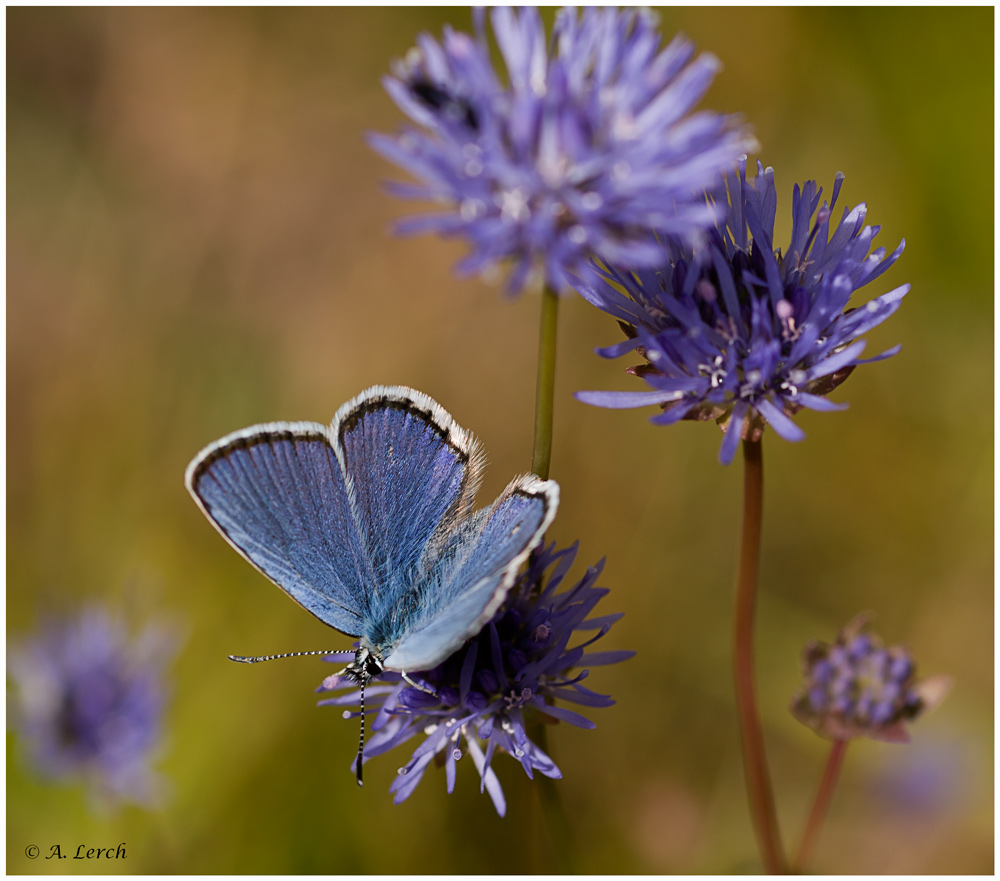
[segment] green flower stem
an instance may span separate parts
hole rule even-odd
[[[575,855],[577,851],[573,840],[567,811],[559,786],[560,781],[555,780],[536,772],[536,778],[542,811],[546,818],[549,832],[550,851],[553,867],[552,871],[557,874],[576,874],[579,870],[576,864]],[[529,737],[546,755],[550,755],[547,735],[548,725],[537,719],[529,724]]]
[[[763,467],[761,442],[744,440],[742,444],[744,456],[744,494],[739,564],[737,579],[734,622],[734,662],[738,717],[749,805],[764,866],[769,874],[785,874],[786,868],[778,827],[774,799],[767,766],[764,741],[757,707],[753,658],[753,623],[759,564],[763,501]]]
[[[834,740],[801,843],[794,864],[794,872],[801,873],[809,858],[832,798],[847,747],[847,740]]]
[[[555,291],[547,286],[543,289],[540,321],[536,389],[534,438],[531,471],[543,479],[549,479],[552,443],[558,307],[559,299]],[[576,872],[573,857],[575,850],[572,840],[567,812],[557,782],[539,773],[537,777],[542,809],[549,827],[552,855],[557,871],[564,874]],[[529,737],[544,753],[549,754],[547,739],[547,725],[537,719],[529,723]]]
[[[552,442],[558,306],[558,294],[547,286],[543,289],[539,336],[534,437],[532,461],[532,472],[543,479],[548,479],[550,470]]]

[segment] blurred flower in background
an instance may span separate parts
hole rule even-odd
[[[889,742],[905,742],[910,739],[904,725],[942,701],[951,685],[950,677],[939,675],[919,681],[915,679],[915,664],[908,650],[900,646],[885,648],[879,638],[869,630],[869,615],[862,614],[853,619],[839,634],[833,646],[819,641],[808,644],[803,654],[805,681],[791,708],[796,718],[825,737],[841,741],[862,736]]]
[[[632,651],[585,652],[585,648],[605,635],[622,614],[588,617],[608,590],[594,586],[603,568],[603,561],[589,568],[583,578],[570,589],[556,594],[577,554],[577,544],[557,551],[554,544],[536,552],[493,620],[478,635],[433,670],[409,675],[435,691],[433,695],[407,685],[397,673],[385,673],[386,684],[369,685],[365,694],[380,711],[372,727],[374,734],[365,747],[365,760],[385,752],[423,732],[427,736],[400,771],[390,790],[399,804],[411,795],[433,759],[445,765],[448,793],[454,790],[457,760],[463,756],[463,744],[499,814],[504,815],[507,803],[491,762],[498,749],[517,758],[530,779],[535,771],[556,779],[562,774],[550,757],[529,737],[526,715],[534,710],[550,722],[563,721],[581,728],[596,727],[588,718],[552,703],[557,699],[593,708],[611,706],[614,701],[581,685],[590,669],[574,669],[617,663],[635,655]],[[356,706],[361,695],[352,682],[335,674],[325,679],[318,692],[351,687],[352,692],[319,702],[323,705]],[[571,648],[568,642],[580,631],[597,633]]]
[[[789,418],[804,407],[825,412],[845,408],[825,398],[859,365],[895,355],[898,346],[868,360],[859,357],[866,344],[858,338],[894,313],[910,286],[905,284],[856,308],[847,306],[853,293],[883,274],[902,254],[903,241],[888,258],[884,248],[870,249],[879,228],[865,225],[866,204],[846,210],[831,234],[830,220],[844,177],[837,174],[830,204],[819,205],[822,192],[813,180],[793,189],[791,241],[785,253],[774,249],[773,236],[777,199],[772,170],[758,162],[758,175],[747,181],[745,156],[713,196],[727,211],[709,239],[707,254],[667,239],[658,269],[600,267],[592,274],[593,284],[578,281],[577,288],[588,301],[617,318],[628,340],[597,351],[611,359],[636,349],[648,363],[628,370],[653,386],[651,391],[625,392],[579,391],[578,400],[613,409],[659,404],[665,411],[649,420],[664,426],[685,419],[717,421],[727,429],[718,458],[728,465],[741,439],[758,440],[766,423],[787,441],[801,440],[805,433]]]
[[[135,638],[129,637],[120,619],[104,608],[92,607],[75,616],[48,620],[37,635],[10,644],[7,669],[18,690],[11,712],[32,764],[44,778],[85,778],[96,802],[102,805],[122,801],[151,805],[159,793],[159,782],[150,765],[160,738],[166,694],[163,669],[173,654],[173,641],[163,629],[151,624]]]
[[[493,8],[489,19],[508,73],[505,83],[493,68],[484,11],[477,10],[477,37],[445,28],[441,43],[426,35],[384,82],[390,96],[420,129],[409,128],[396,138],[373,134],[369,141],[380,154],[415,176],[421,183],[392,186],[396,195],[445,203],[447,211],[407,218],[398,231],[466,237],[472,252],[457,265],[460,272],[474,274],[509,259],[513,264],[506,290],[518,294],[534,267],[541,266],[547,286],[562,290],[595,252],[611,262],[648,268],[661,258],[655,235],[668,233],[689,241],[713,224],[716,215],[702,193],[753,141],[733,117],[707,111],[691,114],[719,68],[719,61],[706,53],[692,60],[694,44],[678,36],[662,51],[656,17],[648,11],[610,9],[559,10],[549,48],[538,9]]]

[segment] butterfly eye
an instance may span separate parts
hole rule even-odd
[[[377,677],[384,671],[380,659],[369,653],[364,663],[365,673],[371,678]]]

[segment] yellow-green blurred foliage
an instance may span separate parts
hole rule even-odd
[[[508,756],[494,762],[511,802],[508,818],[499,820],[466,761],[450,798],[441,771],[431,771],[408,802],[394,807],[387,792],[404,753],[372,760],[361,791],[349,771],[358,731],[333,708],[315,709],[312,690],[332,668],[312,658],[250,668],[228,663],[225,655],[345,647],[350,643],[290,602],[223,542],[183,491],[184,466],[203,445],[232,430],[271,419],[327,421],[342,402],[373,383],[406,383],[429,393],[483,440],[490,459],[483,501],[530,464],[538,294],[508,301],[486,281],[453,276],[462,243],[390,237],[390,222],[412,208],[385,195],[379,183],[402,176],[368,149],[362,135],[402,123],[379,79],[422,30],[472,26],[466,9],[8,9],[7,18],[8,635],[27,633],[45,610],[99,598],[134,615],[182,621],[187,638],[173,667],[160,768],[171,784],[163,808],[92,815],[81,787],[44,784],[30,774],[15,735],[8,734],[8,872],[515,872],[552,870],[535,789]],[[746,115],[780,186],[779,243],[788,234],[792,183],[815,176],[828,192],[837,170],[845,172],[844,204],[865,201],[885,247],[907,238],[905,256],[870,292],[913,283],[899,314],[870,335],[870,354],[902,342],[900,356],[858,371],[833,397],[851,402],[848,412],[799,416],[809,438],[797,446],[767,435],[763,566],[757,635],[761,705],[784,838],[796,842],[828,747],[788,714],[805,642],[829,638],[858,611],[873,610],[884,639],[911,647],[923,673],[950,672],[956,684],[944,706],[914,725],[911,745],[853,744],[813,865],[826,872],[989,872],[993,864],[992,350],[993,206],[993,11],[989,9],[696,9],[664,11],[664,32],[684,31],[725,64],[704,106]],[[717,465],[718,431],[705,423],[653,428],[642,411],[604,411],[575,402],[574,390],[642,387],[592,350],[620,339],[613,321],[574,296],[561,304],[553,471],[564,496],[551,538],[581,541],[581,566],[607,555],[605,612],[626,612],[602,647],[638,649],[633,662],[595,671],[588,685],[615,694],[617,706],[593,712],[596,731],[559,727],[550,734],[582,869],[593,872],[723,872],[759,869],[745,801],[731,690],[729,640],[742,467]],[[102,865],[25,859],[26,845],[112,846],[127,841],[127,861]]]

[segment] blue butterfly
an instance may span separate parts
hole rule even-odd
[[[206,447],[188,466],[185,483],[201,510],[240,554],[319,620],[359,640],[354,660],[342,671],[361,685],[385,671],[431,670],[480,631],[502,604],[523,562],[542,539],[558,508],[558,484],[529,474],[515,478],[487,509],[471,510],[485,460],[479,442],[426,394],[401,386],[373,386],[340,407],[329,427],[309,422],[280,422],[254,426],[231,434]],[[356,771],[361,782],[361,748]]]

